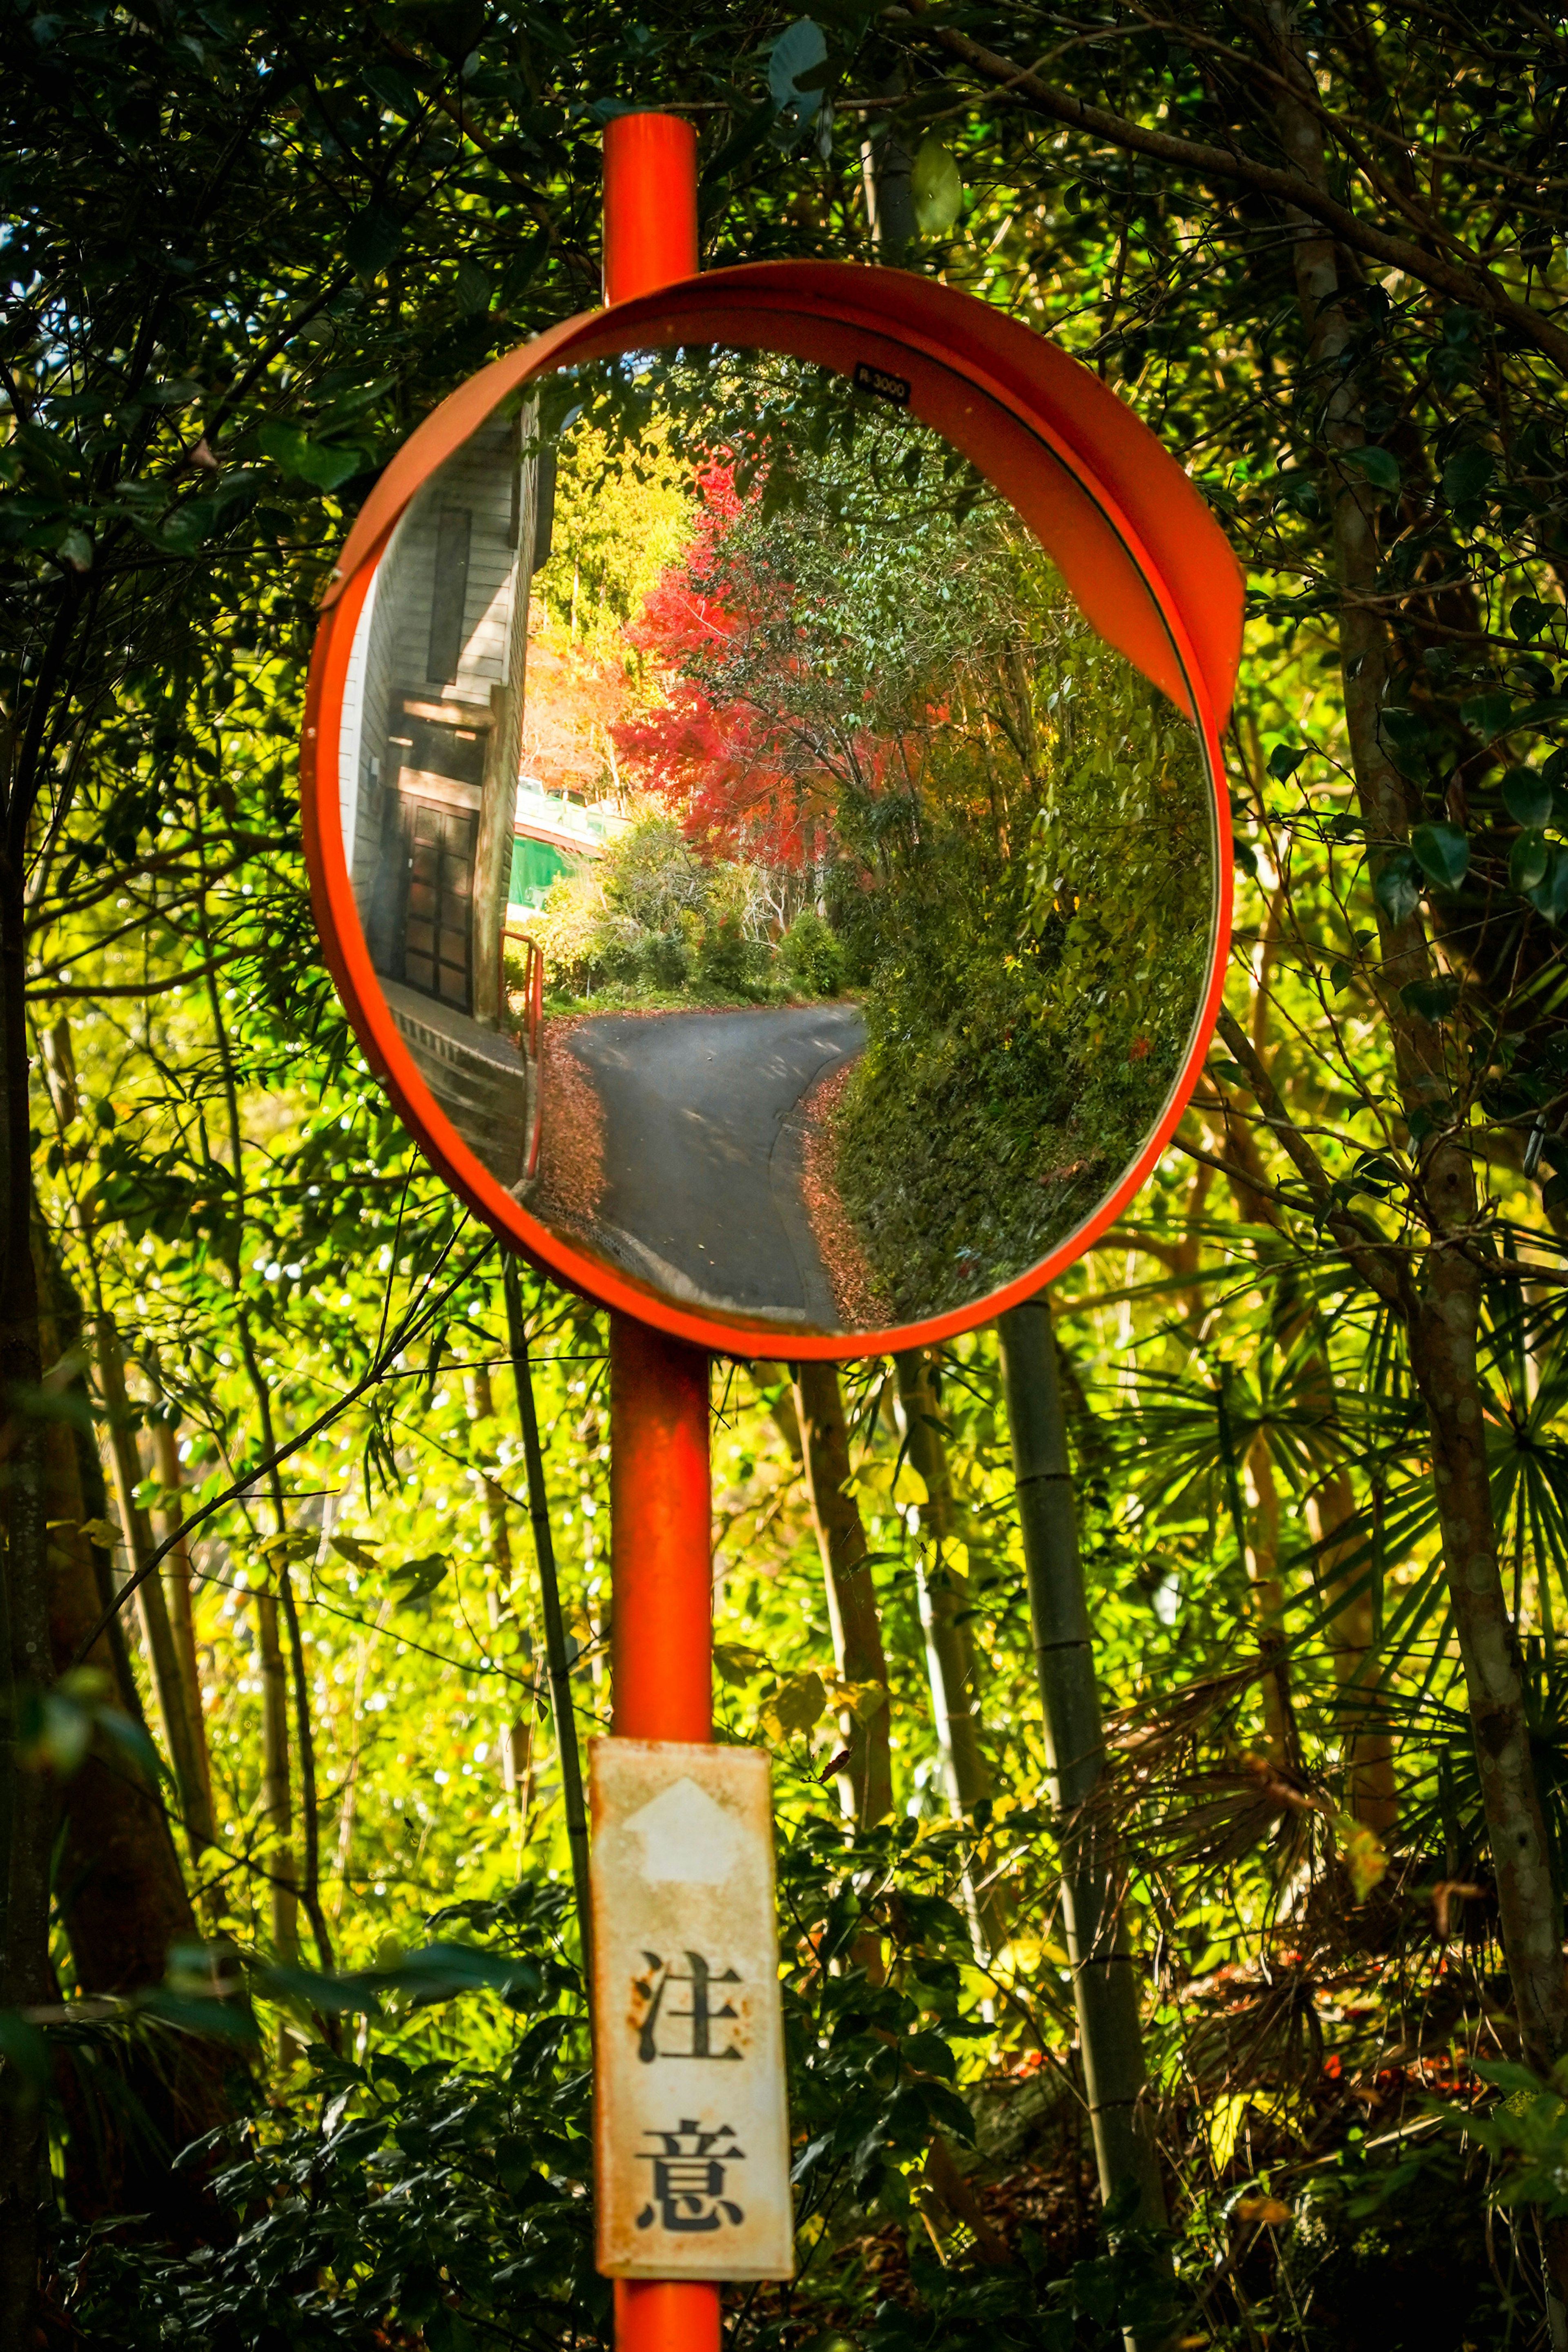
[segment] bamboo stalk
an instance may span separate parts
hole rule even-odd
[[[543,1465],[517,1265],[509,1255],[504,1261],[503,1282],[510,1351],[523,1435],[530,1520],[539,1576],[549,1684],[575,1896],[586,1966],[591,1948],[587,1822],[559,1584],[546,1496]]]
[[[258,1662],[262,1690],[263,1741],[262,1815],[270,1833],[267,1860],[269,1880],[270,1937],[275,1955],[281,1959],[295,1960],[298,1955],[298,1894],[293,1849],[293,1824],[288,1749],[288,1685],[280,1641],[277,1595],[259,1587],[255,1591]]]
[[[498,1635],[508,1622],[517,1628],[517,1649],[523,1652],[525,1636],[512,1598],[515,1570],[504,1497],[499,1486],[485,1473],[476,1473],[487,1563],[486,1604],[491,1632]],[[532,1717],[511,1711],[500,1725],[498,1741],[504,1787],[513,1816],[514,1832],[520,1837],[532,1779]],[[495,1407],[488,1367],[480,1365],[466,1375],[465,1387],[471,1417],[476,1423],[495,1420]]]
[[[194,1812],[187,1801],[187,1819],[193,1833],[209,1843],[214,1836],[210,1751],[207,1738],[196,1645],[189,1550],[183,1534],[174,1534],[182,1516],[182,1481],[176,1424],[162,1419],[152,1425],[155,1475],[169,1499],[161,1517],[160,1539],[172,1542],[162,1569],[181,1696],[198,1771],[198,1787],[191,1793],[198,1807]]]
[[[837,1368],[830,1363],[806,1363],[795,1369],[793,1391],[809,1496],[822,1564],[836,1665],[842,1680],[852,1685],[880,1684],[886,1693],[888,1677],[873,1580],[866,1562],[869,1548],[850,1481],[848,1434]],[[884,1819],[893,1808],[889,1708],[886,1699],[869,1718],[845,1708],[840,1720],[847,1763],[839,1779],[844,1815],[864,1828]]]
[[[991,1799],[991,1775],[980,1744],[977,1664],[969,1620],[968,1580],[954,1556],[956,1532],[951,1478],[929,1362],[921,1351],[907,1351],[894,1358],[908,1457],[927,1490],[923,1528],[933,1543],[929,1571],[923,1556],[917,1563],[917,1598],[925,1640],[933,1712],[949,1809],[956,1819],[970,1818]],[[978,1898],[974,1890],[974,1872],[965,1871],[965,1896],[977,1950],[993,1953],[1006,1939],[1006,1897],[999,1885]]]
[[[190,1715],[165,1586],[160,1575],[143,1575],[135,1596],[160,1723],[173,1773],[181,1813],[193,1857],[200,1864],[203,1849],[212,1839],[211,1803],[199,1738]],[[104,1404],[111,1478],[124,1542],[133,1571],[141,1572],[152,1559],[155,1547],[148,1514],[135,1497],[142,1471],[132,1427],[121,1341],[113,1316],[105,1309],[98,1316],[98,1367]]]
[[[1137,1967],[1125,1936],[1115,1857],[1104,1831],[1091,1822],[1085,1810],[1104,1769],[1104,1745],[1051,1320],[1047,1301],[1038,1297],[1001,1316],[998,1327],[1050,1779],[1062,1854],[1062,1906],[1087,2093],[1102,2193],[1108,2203],[1127,2180],[1137,2184],[1139,2221],[1160,2228],[1166,2219],[1164,2186],[1142,2098],[1145,2084]]]

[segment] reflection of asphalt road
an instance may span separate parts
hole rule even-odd
[[[832,1328],[839,1318],[802,1193],[804,1118],[799,1107],[817,1078],[864,1047],[863,1021],[856,1005],[826,1005],[715,1013],[591,1016],[573,1026],[570,1048],[589,1076],[604,1111],[603,1189],[595,1215],[599,1244],[674,1296]]]

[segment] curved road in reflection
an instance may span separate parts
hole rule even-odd
[[[603,1189],[594,1216],[594,1240],[605,1253],[679,1299],[833,1328],[841,1322],[802,1192],[805,1097],[819,1079],[865,1046],[864,1023],[857,1004],[825,1003],[710,1013],[592,1015],[574,1024],[569,1048],[589,1078],[604,1111]]]

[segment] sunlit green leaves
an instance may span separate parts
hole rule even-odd
[[[934,137],[926,137],[918,147],[911,171],[911,187],[917,227],[922,235],[943,236],[956,224],[963,204],[963,185],[958,165],[951,152]]]

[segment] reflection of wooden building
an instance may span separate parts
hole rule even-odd
[[[502,939],[512,861],[527,646],[528,582],[549,548],[549,488],[516,420],[490,420],[430,479],[409,507],[379,568],[357,636],[347,689],[341,784],[346,851],[369,947],[391,1008],[430,1085],[467,1139],[507,1182],[521,1170],[513,1147],[525,1124],[526,1069],[507,1029]]]

